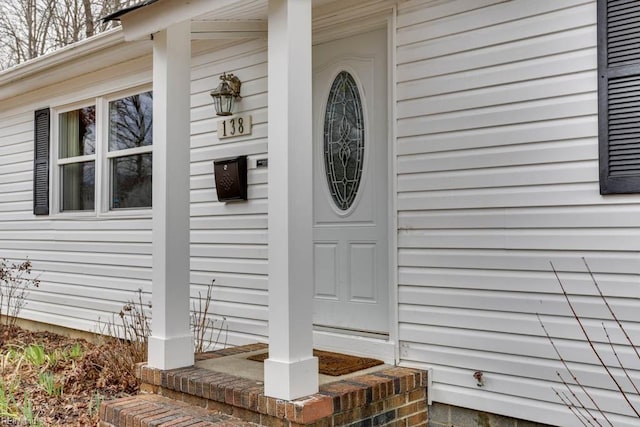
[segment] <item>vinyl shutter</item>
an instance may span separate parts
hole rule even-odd
[[[33,193],[34,215],[49,215],[49,159],[50,137],[50,113],[49,109],[36,110],[34,116],[34,172]]]
[[[599,132],[600,194],[631,193],[640,193],[640,0],[598,0],[598,47],[599,91]]]

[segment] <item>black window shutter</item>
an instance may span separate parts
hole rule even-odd
[[[640,193],[640,0],[598,0],[598,15],[599,129],[600,194],[628,193]]]
[[[34,172],[33,193],[34,215],[49,215],[49,159],[50,137],[50,112],[48,108],[35,111],[34,120]]]

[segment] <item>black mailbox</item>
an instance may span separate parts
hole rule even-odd
[[[223,159],[214,161],[214,171],[216,188],[218,200],[222,202],[243,200],[247,200],[247,156],[238,156],[238,157]]]

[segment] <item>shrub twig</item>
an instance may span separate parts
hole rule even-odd
[[[210,305],[213,299],[213,290],[215,279],[207,287],[207,292],[205,298],[199,291],[197,299],[192,302],[191,326],[194,336],[195,353],[203,353],[212,343],[215,347],[219,342],[223,330],[228,331],[226,323],[226,318],[222,317],[221,322],[219,327],[217,327],[217,320],[212,320],[209,316]],[[217,329],[217,334],[215,338],[212,336]],[[227,334],[225,334],[225,340],[224,347],[226,347],[226,340]]]
[[[584,385],[579,380],[570,367],[560,352],[541,319],[539,314],[536,314],[539,322],[543,330],[559,360],[568,374],[569,374],[574,382],[588,398],[597,410],[597,411],[603,415],[609,424],[613,427],[613,424],[608,419]],[[569,384],[564,379],[560,373],[561,372],[556,372],[562,383],[569,391],[579,404],[579,407],[583,409],[589,416],[592,419],[599,425],[601,425],[590,411],[582,402],[573,391]]]
[[[614,425],[586,387],[582,384],[563,357],[541,319],[540,315],[536,314],[546,337],[552,345],[554,351],[567,373],[571,376],[573,383],[568,383],[558,371],[557,374],[561,382],[571,395],[572,397],[553,389],[559,399],[583,425],[594,425],[591,420],[599,426],[603,426],[596,417],[593,409],[589,409],[585,403],[574,393],[573,388],[577,386],[589,400],[599,415],[612,427]],[[600,366],[604,370],[615,386],[620,396],[626,403],[637,418],[640,418],[640,413],[631,401],[629,392],[625,391],[618,378],[613,372],[611,367],[605,363],[600,351],[596,347],[595,343],[589,335],[582,319],[578,313],[552,261],[551,268],[559,285],[565,300],[590,349],[596,357]],[[621,321],[616,314],[601,288],[584,256],[583,261],[589,276],[600,298],[606,307],[609,313],[637,357],[638,362],[640,362],[640,351],[630,337]],[[617,365],[622,371],[624,375],[635,391],[636,395],[640,394],[639,389],[631,377],[629,370],[622,362],[604,322],[602,322],[602,327],[610,348],[617,361]]]
[[[596,279],[585,258],[583,257],[582,259],[586,267],[588,273],[592,282],[597,290],[600,297],[604,303],[613,319],[617,324],[620,330],[623,334],[639,360],[640,360],[640,351],[631,339],[623,325],[619,319],[616,315],[602,291],[597,280]]]
[[[4,315],[4,325],[10,328],[14,327],[20,312],[26,304],[26,299],[28,295],[28,289],[34,287],[39,287],[40,282],[38,278],[31,277],[32,271],[32,265],[29,258],[22,262],[9,263],[7,259],[2,258],[0,261],[0,315]]]
[[[622,370],[628,381],[634,389],[637,394],[640,394],[640,392],[637,387],[635,383],[630,376],[629,372],[624,366],[616,350],[604,323],[603,321],[602,326],[609,344],[614,355],[618,363],[618,365]]]
[[[591,425],[593,426],[594,424],[576,408],[575,403],[567,396],[565,392],[560,393],[558,390],[552,387],[552,389],[556,395],[562,402],[578,419],[584,426]],[[581,409],[586,409],[583,405]]]
[[[580,317],[577,313],[573,304],[563,284],[553,263],[550,263],[552,268],[566,301],[589,346],[601,365],[615,385],[623,398],[634,413],[640,418],[640,413],[631,402],[629,398],[612,372],[609,367],[604,361],[602,357],[595,347],[593,342],[586,331],[585,327]],[[609,308],[610,312],[619,325],[623,330],[622,325],[604,297],[606,304]]]

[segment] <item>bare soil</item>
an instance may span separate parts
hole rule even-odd
[[[0,367],[2,378],[0,385],[0,401],[3,394],[10,397],[8,404],[11,414],[20,414],[26,402],[32,401],[34,418],[38,421],[29,423],[6,415],[0,415],[0,425],[87,426],[97,426],[100,401],[136,394],[138,390],[138,383],[128,368],[115,374],[112,370],[104,369],[106,365],[105,356],[113,353],[113,341],[100,344],[94,344],[81,339],[74,339],[47,332],[31,332],[15,327],[11,328],[0,326]],[[27,359],[16,355],[32,344],[43,346],[46,354],[54,354],[58,349],[58,354],[68,354],[76,345],[76,357],[51,358],[39,366],[29,363]],[[60,395],[48,393],[43,384],[42,377],[43,373],[52,374],[56,384],[62,391]],[[83,350],[77,353],[77,344]]]

